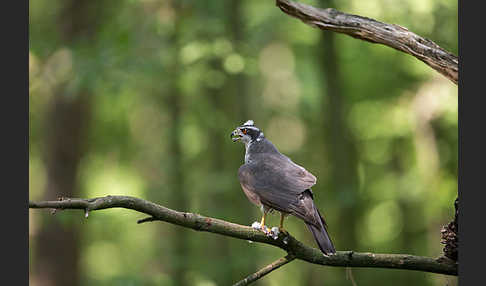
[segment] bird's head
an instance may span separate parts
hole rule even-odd
[[[230,135],[233,141],[234,142],[242,140],[241,141],[246,145],[255,140],[258,141],[262,138],[263,138],[263,133],[259,128],[255,126],[253,120],[248,120],[243,124],[235,129]]]

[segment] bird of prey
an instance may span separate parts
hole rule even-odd
[[[281,213],[279,230],[286,233],[283,227],[284,218],[289,215],[293,215],[303,220],[315,239],[320,249],[324,255],[330,255],[336,252],[332,242],[327,232],[327,225],[313,202],[313,194],[311,187],[316,184],[316,177],[305,169],[292,161],[286,156],[280,153],[274,145],[264,137],[264,133],[254,125],[253,120],[249,120],[242,125],[238,127],[230,134],[233,142],[240,141],[245,144],[245,163],[239,168],[238,175],[241,186],[248,199],[253,203],[261,208],[263,214],[260,225],[261,230],[266,233],[265,218],[268,213],[275,210]]]

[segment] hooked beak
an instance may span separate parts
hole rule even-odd
[[[235,129],[230,135],[231,138],[233,142],[235,142],[241,139],[242,136],[241,135],[240,131],[237,129]]]

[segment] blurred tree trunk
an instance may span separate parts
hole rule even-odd
[[[45,135],[43,142],[47,173],[47,186],[45,194],[45,199],[55,199],[59,197],[76,197],[78,193],[78,183],[76,179],[79,163],[86,149],[86,137],[91,116],[91,93],[86,89],[80,89],[74,92],[66,90],[69,83],[64,81],[54,88],[52,97],[47,109],[47,116],[44,122]],[[63,223],[58,219],[51,219],[44,223],[37,236],[34,273],[40,285],[59,286],[69,285],[74,286],[79,285],[79,230],[68,223]],[[97,25],[101,18],[99,13],[103,11],[102,7],[103,1],[73,1],[65,1],[57,18],[61,43],[68,47],[74,45],[79,38],[86,38],[91,41],[95,34]]]
[[[224,136],[220,125],[218,124],[207,127],[211,134],[210,152],[211,156],[211,178],[223,174],[225,168],[224,141],[229,136]],[[230,245],[231,241],[222,237],[216,237],[212,243],[214,253],[220,257],[219,263],[223,263],[220,267],[228,266],[223,276],[218,277],[218,282],[222,285],[232,285],[234,273],[233,272],[233,264],[224,264],[227,256],[231,251]],[[218,206],[218,211],[222,217],[231,217],[230,210],[234,208],[233,201],[229,205],[229,202],[224,195],[224,190],[213,189],[209,204],[209,206]],[[224,95],[220,89],[210,90],[208,96],[215,110],[224,110],[223,101]],[[215,188],[221,188],[221,185],[217,184]]]
[[[321,68],[324,76],[323,81],[323,86],[325,93],[325,99],[323,104],[324,124],[327,128],[325,128],[327,153],[329,157],[330,176],[327,178],[330,183],[332,192],[339,198],[337,200],[340,204],[339,209],[341,210],[340,221],[337,225],[346,226],[340,229],[340,240],[336,243],[338,249],[352,249],[356,246],[357,236],[355,225],[357,214],[357,201],[358,181],[357,166],[358,160],[356,147],[345,116],[345,112],[347,108],[346,98],[342,92],[342,79],[340,75],[338,60],[339,55],[336,46],[335,40],[336,34],[328,31],[323,31],[321,34],[320,43],[318,47]],[[321,0],[322,7],[335,7],[334,1],[330,0]]]
[[[357,165],[358,159],[355,145],[345,115],[347,105],[346,98],[343,94],[338,60],[339,56],[335,41],[336,33],[322,30],[318,46],[317,44],[318,59],[317,63],[321,71],[322,76],[323,104],[322,108],[325,143],[329,173],[328,178],[326,178],[328,189],[339,205],[338,221],[329,226],[330,234],[337,249],[342,250],[356,249],[357,243],[356,221],[359,214],[357,198],[358,184]],[[337,8],[334,0],[321,0],[319,6]],[[308,285],[314,285],[314,279],[310,278]],[[339,239],[336,238],[339,232]]]
[[[170,178],[171,190],[174,190],[174,194],[172,197],[172,206],[179,211],[188,211],[188,199],[184,185],[184,175],[182,163],[182,155],[180,141],[182,124],[181,123],[181,114],[182,96],[175,84],[171,86],[169,100],[171,124],[170,129],[170,141],[169,146],[171,162],[172,165]],[[188,234],[186,229],[179,227],[175,228],[174,241],[174,251],[176,263],[174,269],[174,274],[173,278],[176,285],[187,285],[185,275],[188,263],[188,251],[189,243],[187,237]],[[176,76],[178,68],[172,70]]]
[[[184,185],[185,178],[183,169],[181,140],[183,104],[183,96],[179,85],[181,72],[181,64],[179,60],[180,40],[179,38],[182,32],[181,25],[184,17],[182,4],[177,1],[173,1],[172,4],[176,16],[172,35],[170,37],[169,41],[173,55],[170,68],[169,79],[169,85],[167,91],[167,105],[169,109],[170,124],[169,129],[169,155],[171,167],[169,177],[170,185],[169,189],[174,191],[171,197],[171,205],[176,209],[180,211],[187,211],[189,207],[188,195]],[[178,226],[174,231],[173,241],[174,251],[173,275],[172,276],[174,285],[188,285],[188,281],[186,275],[189,263],[189,243],[187,230]]]
[[[46,119],[45,150],[48,177],[45,198],[51,200],[60,197],[75,197],[78,192],[76,176],[80,159],[84,153],[86,129],[86,124],[89,119],[90,101],[89,94],[82,93],[73,98],[67,97],[61,90],[54,95],[48,111],[48,118]],[[60,285],[79,285],[79,269],[78,265],[79,255],[79,230],[69,224],[64,224],[58,219],[49,218],[49,221],[45,221],[37,236],[36,249],[36,260],[34,274],[41,285],[55,286]]]
[[[241,73],[236,74],[229,74],[227,79],[222,87],[213,88],[208,87],[206,92],[209,99],[214,110],[226,110],[230,107],[233,112],[228,112],[234,125],[240,124],[248,115],[247,109],[246,86],[245,76]],[[211,131],[210,139],[211,138],[210,150],[211,158],[211,171],[213,177],[224,175],[227,170],[235,170],[228,173],[236,179],[236,168],[233,168],[234,162],[240,162],[242,158],[243,154],[239,157],[230,157],[235,152],[225,152],[230,148],[235,146],[228,145],[229,140],[228,135],[230,131],[222,126],[217,124],[206,127]],[[231,248],[232,241],[228,240],[223,237],[217,237],[213,242],[214,252],[218,254],[221,258],[221,267],[227,268],[223,275],[218,276],[218,284],[225,285],[231,285],[242,277],[243,273],[253,272],[257,270],[254,264],[244,267],[236,267],[235,263],[229,264],[225,261],[229,254],[239,250]],[[234,53],[235,52],[241,55],[241,46],[243,35],[243,26],[241,6],[241,1],[232,0],[225,4],[226,13],[223,19],[228,28],[225,33],[233,44]],[[211,198],[211,205],[217,205],[222,217],[229,218],[234,218],[248,216],[251,214],[245,206],[247,202],[242,195],[242,200],[233,200],[235,194],[227,193],[227,189],[212,190],[214,195]],[[211,69],[217,70],[224,73],[223,64],[224,59],[218,57],[211,60],[210,65]],[[212,18],[222,17],[221,16],[212,14],[210,10],[207,17]],[[225,91],[229,91],[232,96],[227,96]],[[218,122],[225,119],[218,117]],[[218,188],[223,188],[223,185],[217,185]],[[223,115],[223,113],[219,113],[218,116]]]

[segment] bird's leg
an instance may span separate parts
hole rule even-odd
[[[263,213],[262,218],[260,224],[260,230],[265,233],[267,234],[268,232],[267,227],[265,225],[265,220],[267,213],[271,210],[262,205],[261,208],[261,209]]]
[[[280,213],[281,215],[280,220],[279,231],[283,233],[288,234],[288,233],[284,228],[283,226],[285,217],[286,215],[284,213]]]
[[[267,211],[264,211],[263,214],[260,225],[260,229],[265,233],[267,233],[268,232],[266,227],[265,224],[265,220],[267,213]]]
[[[267,212],[264,212],[260,223],[260,227],[263,229],[265,221],[266,213]]]

